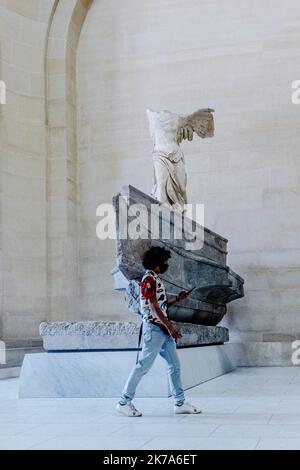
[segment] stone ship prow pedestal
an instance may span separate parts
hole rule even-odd
[[[113,199],[116,215],[117,249],[117,266],[112,272],[115,279],[115,288],[121,290],[125,288],[128,281],[132,279],[141,280],[144,270],[141,261],[144,251],[152,245],[164,246],[171,251],[171,258],[169,262],[169,269],[162,276],[168,296],[176,295],[180,290],[195,288],[188,298],[176,305],[170,307],[169,312],[170,319],[180,322],[185,322],[206,325],[217,325],[226,313],[226,304],[243,296],[244,292],[243,288],[244,280],[227,266],[226,262],[227,252],[227,240],[223,237],[205,227],[201,226],[186,216],[175,212],[133,186],[129,185],[124,187]],[[130,224],[139,224],[139,238],[130,237]]]

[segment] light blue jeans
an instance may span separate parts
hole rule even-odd
[[[175,403],[178,405],[183,405],[185,398],[181,380],[180,363],[176,348],[175,340],[170,336],[164,333],[158,326],[145,321],[143,323],[143,338],[144,342],[141,354],[140,359],[131,373],[124,387],[120,401],[121,404],[125,404],[133,400],[138,385],[143,376],[149,371],[159,353],[166,361],[168,366],[168,375],[171,392],[175,399]]]

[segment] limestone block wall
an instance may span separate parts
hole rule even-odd
[[[44,61],[45,41],[49,17],[53,2],[49,0],[1,0],[0,5],[0,77],[7,84],[7,103],[0,107],[1,206],[0,207],[1,229],[0,233],[1,247],[1,288],[0,335],[6,339],[20,339],[37,337],[37,323],[46,318],[47,300],[46,209],[46,147],[44,117],[45,112]]]
[[[152,185],[151,143],[145,112],[146,107],[189,113],[199,107],[210,106],[215,108],[216,133],[214,138],[185,144],[189,201],[204,203],[206,225],[229,239],[229,265],[246,279],[246,297],[231,304],[226,321],[231,332],[236,332],[245,340],[281,340],[283,332],[290,339],[300,332],[300,247],[299,207],[300,203],[299,158],[300,135],[299,130],[300,107],[291,103],[291,82],[299,78],[300,18],[299,2],[295,0],[264,2],[257,0],[200,1],[154,0],[150,2],[109,0],[94,2],[86,19],[80,38],[77,67],[79,114],[78,141],[80,200],[80,277],[82,318],[91,318],[124,315],[125,308],[120,295],[112,294],[109,270],[113,266],[114,244],[95,239],[96,207],[101,202],[107,202],[122,183],[131,183],[147,193]]]
[[[300,202],[299,159],[300,135],[298,129],[300,107],[291,103],[291,82],[300,78],[298,61],[300,42],[300,10],[298,0],[278,1],[218,0],[154,0],[149,1],[129,0],[0,0],[0,79],[7,83],[7,104],[0,107],[0,336],[14,342],[38,338],[38,324],[43,320],[102,319],[131,319],[120,294],[113,291],[110,270],[115,264],[115,241],[99,241],[96,237],[96,207],[102,202],[110,202],[113,194],[125,183],[130,183],[148,193],[152,185],[151,141],[145,111],[149,107],[187,113],[204,106],[215,107],[216,134],[214,138],[184,144],[188,177],[188,196],[191,203],[205,203],[205,224],[229,239],[229,265],[246,279],[246,297],[231,305],[225,321],[233,337],[255,342],[289,341],[300,333],[300,288],[299,209]]]
[[[14,346],[38,338],[38,325],[42,320],[77,318],[80,311],[78,307],[79,286],[78,281],[77,159],[76,104],[76,67],[77,45],[82,25],[92,0],[0,0],[0,77],[7,85],[7,104],[0,107],[1,199],[0,216],[1,264],[0,291],[1,295],[0,324],[0,336]]]
[[[77,108],[76,75],[77,46],[82,26],[92,0],[69,0],[56,2],[52,18],[50,22],[46,54],[46,67],[45,74],[47,82],[46,103],[47,151],[48,170],[47,175],[47,250],[48,262],[47,279],[49,308],[48,313],[48,318],[54,320],[66,319],[70,318],[79,319],[80,309],[78,309],[80,293],[78,270],[78,237],[79,233],[78,206],[79,200],[77,170]]]

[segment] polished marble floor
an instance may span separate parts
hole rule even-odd
[[[288,367],[240,368],[228,374],[205,383],[188,391],[187,396],[189,400],[202,408],[204,414],[191,416],[174,416],[172,399],[137,399],[134,404],[145,413],[142,418],[127,418],[114,413],[115,399],[17,399],[18,379],[0,380],[0,449],[187,449],[300,449],[300,366]]]

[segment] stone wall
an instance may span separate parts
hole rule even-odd
[[[79,251],[78,238],[80,225],[78,219],[79,189],[77,170],[77,111],[76,70],[77,48],[82,26],[92,0],[70,0],[56,2],[55,10],[49,24],[49,30],[46,55],[46,68],[45,73],[47,81],[46,110],[48,171],[47,176],[47,201],[48,279],[48,293],[49,309],[48,316],[53,320],[73,318],[79,319],[80,310],[78,306],[80,294],[78,256]]]
[[[31,0],[27,1],[3,0],[0,4],[0,41],[1,51],[0,75],[7,85],[7,104],[0,106],[1,200],[1,315],[1,334],[5,339],[37,337],[37,323],[46,318],[47,306],[47,282],[46,221],[46,147],[44,117],[45,113],[44,61],[45,51],[45,41],[52,1],[46,0]]]
[[[154,0],[150,2],[135,0],[0,0],[0,78],[7,83],[7,105],[0,105],[1,204],[0,209],[0,296],[0,335],[13,341],[38,338],[38,324],[43,320],[108,319],[131,319],[120,294],[112,291],[111,269],[114,265],[115,246],[113,241],[101,242],[95,237],[97,204],[111,201],[112,194],[127,182],[146,192],[150,191],[152,184],[151,142],[145,112],[146,107],[189,113],[198,107],[211,106],[215,108],[216,132],[214,138],[185,144],[189,201],[205,203],[205,225],[229,239],[229,265],[245,278],[246,297],[231,305],[226,320],[232,336],[247,341],[262,342],[291,341],[300,331],[300,282],[299,215],[300,195],[298,150],[300,143],[298,127],[300,108],[291,103],[291,84],[300,74],[298,63],[300,12],[297,0],[264,2],[243,0],[211,1]]]
[[[92,0],[0,0],[0,77],[7,85],[7,104],[0,107],[1,157],[1,270],[0,289],[1,295],[0,334],[8,344],[28,343],[28,339],[38,338],[38,325],[42,320],[77,318],[80,312],[78,305],[79,286],[78,281],[78,223],[77,219],[78,201],[77,185],[76,74],[77,45],[82,25]]]
[[[185,5],[179,0],[154,0],[150,3],[133,0],[120,3],[114,0],[94,3],[84,25],[80,39],[78,61],[78,87],[80,107],[79,147],[81,200],[81,255],[82,317],[115,315],[125,309],[111,293],[110,268],[113,264],[114,244],[97,241],[94,235],[96,205],[108,200],[124,181],[148,192],[152,184],[151,142],[145,112],[146,107],[189,113],[198,107],[209,106],[215,108],[216,129],[214,138],[185,144],[189,201],[204,203],[206,225],[229,239],[229,265],[245,278],[246,297],[231,304],[225,323],[244,340],[265,341],[278,341],[300,332],[300,281],[299,214],[300,194],[298,153],[300,144],[299,119],[300,108],[291,103],[291,84],[300,74],[298,61],[300,16],[299,1],[289,0],[283,6],[280,0],[268,2],[242,0],[218,1],[192,1]]]

